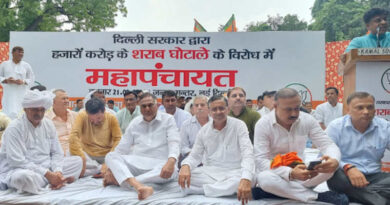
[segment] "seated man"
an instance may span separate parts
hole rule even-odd
[[[3,144],[0,150],[0,188],[15,188],[19,192],[27,192],[37,194],[49,183],[52,189],[59,189],[64,186],[66,182],[71,182],[79,177],[82,166],[82,161],[80,157],[69,157],[65,158],[57,136],[55,128],[52,122],[44,117],[45,110],[51,107],[53,101],[53,97],[51,93],[47,91],[33,91],[27,90],[22,102],[25,113],[22,117],[11,122],[5,131],[3,137]]]
[[[116,116],[120,125],[120,126],[122,133],[125,133],[126,128],[127,128],[131,121],[137,117],[137,116],[141,115],[140,112],[139,106],[137,106],[138,102],[137,98],[138,98],[136,93],[132,91],[124,90],[126,91],[123,91],[125,107],[121,109],[121,110],[117,112]]]
[[[253,145],[253,140],[254,130],[256,122],[260,119],[260,114],[257,112],[251,109],[246,107],[246,93],[244,89],[239,87],[235,87],[235,88],[230,89],[227,94],[228,98],[228,102],[229,108],[230,109],[229,116],[239,119],[245,122],[246,125],[248,130],[250,139]]]
[[[340,151],[336,145],[326,134],[321,128],[315,118],[308,114],[300,111],[301,99],[297,91],[290,88],[284,88],[275,93],[275,109],[260,119],[256,125],[255,129],[254,148],[257,172],[257,182],[261,189],[277,196],[305,202],[319,201],[337,204],[348,204],[348,199],[345,195],[330,191],[322,193],[317,193],[311,189],[329,179],[337,169],[340,156]],[[298,154],[298,158],[302,159],[307,137],[311,139],[314,145],[319,148],[323,155],[321,159],[323,162],[315,167],[313,171],[309,171],[305,165],[301,163],[295,165],[282,164],[271,168],[271,160],[278,156],[287,154],[294,152]],[[259,198],[254,195],[253,198]]]
[[[201,95],[194,97],[193,104],[193,110],[195,115],[183,122],[182,127],[180,130],[181,142],[181,154],[184,158],[185,157],[190,153],[194,143],[197,135],[202,126],[204,126],[209,120],[209,110],[207,100],[209,99],[205,96]]]
[[[255,168],[253,153],[253,148],[248,135],[247,127],[243,121],[228,116],[229,110],[227,104],[227,100],[221,95],[216,95],[211,97],[208,103],[211,111],[212,120],[202,127],[199,132],[192,150],[187,158],[183,161],[179,176],[179,185],[182,187],[185,194],[203,194],[210,197],[228,196],[237,193],[239,201],[246,204],[251,197],[251,190]],[[202,167],[197,167],[204,157],[205,159]]]
[[[334,120],[328,127],[326,131],[333,140],[340,148],[342,155],[339,168],[334,175],[328,182],[328,186],[332,190],[346,194],[352,201],[364,204],[383,205],[390,203],[390,173],[381,173],[381,160],[386,149],[390,150],[390,123],[383,119],[375,116],[375,100],[373,96],[365,92],[354,92],[347,98],[348,114],[341,118]]]
[[[107,154],[106,159],[108,170],[104,177],[104,186],[113,184],[127,187],[132,186],[137,191],[139,200],[142,200],[153,194],[153,188],[149,186],[144,185],[144,183],[165,183],[177,177],[177,172],[176,163],[180,150],[180,139],[179,132],[172,115],[157,111],[157,98],[153,95],[149,93],[145,93],[139,98],[140,107],[142,115],[134,119],[128,127],[119,144],[114,151]]]
[[[174,116],[175,121],[178,128],[181,129],[182,123],[186,120],[191,118],[191,114],[188,112],[177,107],[177,96],[175,92],[171,90],[166,90],[162,95],[162,103],[163,107],[159,108],[160,111],[163,111]]]
[[[81,177],[85,175],[87,176],[97,174],[96,177],[101,177],[104,173],[106,168],[104,161],[106,154],[114,149],[121,139],[121,132],[118,121],[115,116],[105,111],[105,106],[103,101],[97,98],[92,98],[86,102],[85,110],[79,112],[78,116],[77,116],[72,129],[69,140],[70,146],[70,154],[82,157],[83,161],[83,167]],[[101,166],[102,163],[104,166]]]
[[[53,100],[53,107],[46,112],[45,116],[53,122],[57,132],[61,146],[65,155],[69,155],[69,137],[73,124],[78,113],[68,109],[69,103],[69,98],[66,92],[62,89],[58,89],[53,91],[55,97]]]

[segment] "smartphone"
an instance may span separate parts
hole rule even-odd
[[[316,161],[312,161],[310,162],[308,167],[307,170],[314,170],[314,167],[317,165],[322,163],[322,161],[320,160]]]

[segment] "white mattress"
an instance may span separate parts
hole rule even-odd
[[[83,205],[90,204],[100,204],[104,205],[111,204],[148,204],[152,205],[157,204],[200,205],[211,204],[211,205],[218,204],[242,204],[237,200],[236,196],[216,198],[211,198],[199,195],[192,195],[183,197],[176,181],[162,186],[156,185],[152,185],[156,192],[146,200],[142,201],[138,201],[136,192],[132,190],[128,190],[115,186],[111,186],[104,188],[102,185],[102,179],[95,179],[88,177],[86,177],[66,186],[59,190],[49,190],[49,187],[41,194],[37,195],[25,194],[27,193],[20,194],[11,189],[4,191],[0,191],[0,204],[62,204],[66,205],[73,204]],[[250,204],[262,205],[265,204],[302,204],[302,203],[290,200],[283,200],[267,199],[265,200],[250,201]],[[310,161],[316,158],[318,154],[318,150],[310,149],[306,149],[306,161]],[[324,183],[314,189],[319,192],[328,190],[327,185]],[[325,203],[316,203],[320,205]]]

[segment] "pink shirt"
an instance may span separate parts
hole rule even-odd
[[[50,108],[45,114],[45,116],[53,122],[55,126],[60,143],[63,149],[65,155],[67,155],[67,154],[69,150],[69,137],[72,127],[73,124],[78,113],[67,109],[67,121],[65,121],[58,116],[56,116],[53,110],[53,108]]]

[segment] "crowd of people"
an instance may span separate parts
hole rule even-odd
[[[267,91],[257,98],[257,110],[247,101],[245,89],[240,87],[229,89],[226,96],[218,95],[208,97],[200,95],[191,99],[177,96],[175,91],[167,90],[162,94],[162,106],[158,105],[157,97],[151,93],[137,90],[123,92],[124,107],[119,110],[112,101],[106,101],[104,92],[97,90],[90,92],[85,99],[78,100],[74,109],[70,111],[68,93],[62,89],[47,91],[43,86],[27,89],[35,79],[30,65],[22,61],[23,48],[15,47],[12,51],[12,59],[0,65],[1,83],[10,87],[4,87],[3,112],[0,117],[0,127],[3,131],[0,147],[0,190],[15,189],[19,192],[37,194],[48,185],[53,189],[59,189],[82,177],[104,178],[102,186],[117,186],[136,191],[140,200],[146,199],[154,193],[153,185],[176,181],[183,195],[198,194],[213,197],[237,195],[238,200],[245,204],[252,198],[256,200],[266,198],[291,199],[303,202],[319,201],[335,204],[347,204],[351,201],[379,205],[390,204],[390,173],[381,173],[381,160],[386,149],[390,149],[390,122],[375,116],[375,97],[368,92],[355,92],[349,95],[347,101],[347,114],[343,116],[342,104],[338,102],[338,90],[332,86],[325,89],[327,101],[313,109],[310,102],[302,102],[299,93],[290,87],[274,91]],[[304,150],[308,147],[319,149],[321,153],[319,160],[308,165],[304,163]],[[329,191],[318,193],[312,189],[325,181],[328,185]],[[382,12],[371,18],[383,17]]]

